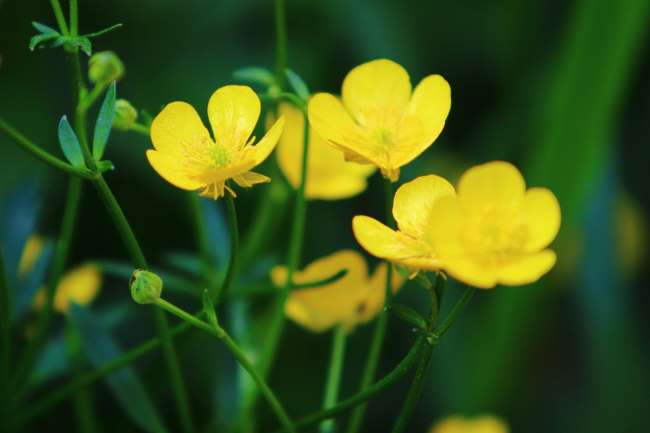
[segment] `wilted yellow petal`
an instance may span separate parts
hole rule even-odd
[[[208,105],[208,115],[216,143],[229,148],[240,149],[246,144],[254,129],[260,115],[261,105],[258,95],[250,87],[238,85],[227,85],[216,90],[210,98]]]
[[[400,186],[395,193],[393,205],[393,215],[401,231],[415,238],[422,238],[428,227],[431,211],[436,201],[445,196],[455,195],[454,187],[446,180],[440,176],[432,175],[419,177]]]
[[[62,277],[56,290],[54,301],[54,307],[58,312],[66,313],[71,302],[81,305],[87,305],[91,303],[98,294],[102,279],[101,274],[96,265],[90,264],[85,264],[70,271]]]
[[[343,103],[359,125],[370,128],[388,127],[384,122],[393,120],[400,117],[408,105],[411,94],[411,86],[408,74],[404,68],[395,62],[385,59],[380,59],[365,63],[354,68],[348,73],[343,82],[342,89],[342,95]],[[391,120],[385,114],[391,113]]]
[[[393,230],[376,220],[366,216],[355,216],[352,221],[354,235],[363,248],[374,256],[417,269],[438,269],[440,264],[435,256],[431,247],[424,242],[413,238],[400,232]]]
[[[561,213],[559,204],[556,198],[552,192],[545,188],[532,188],[527,190],[524,196],[521,207],[521,212],[527,232],[527,237],[525,245],[525,250],[531,252],[539,251],[549,245],[555,238],[559,230],[561,221]]]
[[[195,190],[202,187],[206,184],[188,175],[183,165],[183,161],[176,156],[158,151],[149,149],[146,153],[147,158],[154,169],[160,176],[176,187],[187,190]]]
[[[537,253],[529,253],[517,258],[514,258],[501,265],[498,272],[498,279],[500,283],[507,285],[521,285],[536,282],[542,276],[548,272],[554,265],[556,261],[556,254],[551,250],[548,249]]]
[[[189,152],[193,152],[197,148],[205,148],[212,142],[208,132],[195,109],[190,105],[184,102],[172,102],[166,106],[153,120],[150,133],[153,144],[156,150],[166,154],[181,158]]]
[[[464,173],[459,182],[457,193],[460,201],[465,209],[470,212],[482,212],[488,209],[497,207],[502,208],[512,208],[519,205],[525,191],[525,182],[519,170],[510,163],[502,161],[494,161],[470,168]]]

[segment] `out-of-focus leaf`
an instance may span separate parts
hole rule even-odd
[[[51,40],[59,38],[59,34],[38,34],[38,35],[31,36],[30,41],[28,46],[30,51],[32,51],[38,46],[42,43]]]
[[[186,273],[193,276],[200,276],[201,263],[198,257],[192,253],[180,251],[171,251],[173,252],[168,252],[163,255],[162,260],[165,265]]]
[[[84,160],[79,141],[74,131],[68,121],[67,116],[63,115],[59,123],[58,130],[58,136],[60,145],[63,152],[68,161],[73,165],[77,167],[85,167]]]
[[[32,268],[22,279],[20,279],[15,287],[15,291],[12,297],[13,303],[12,308],[13,312],[12,317],[12,322],[20,319],[28,310],[33,301],[36,294],[44,285],[51,262],[54,249],[52,240],[46,240],[41,251]]]
[[[222,266],[226,264],[230,256],[230,239],[228,227],[226,220],[221,209],[215,205],[215,201],[202,198],[199,201],[204,220],[209,241],[209,251],[213,259],[216,259],[216,263],[221,264]]]
[[[290,69],[286,69],[285,73],[289,84],[293,90],[302,100],[306,102],[309,100],[310,94],[308,87],[302,78],[296,73]]]
[[[109,138],[115,114],[116,88],[115,82],[112,82],[109,86],[99,112],[94,130],[93,147],[93,155],[96,160],[100,160],[103,156],[105,148]]]
[[[163,291],[167,290],[181,292],[196,296],[198,292],[197,286],[193,281],[175,273],[159,268],[153,267],[151,271],[160,276],[163,281]],[[106,260],[100,260],[93,263],[99,266],[102,272],[106,274],[121,278],[125,280],[125,291],[127,287],[126,283],[131,277],[134,269],[131,263],[125,262]]]
[[[37,30],[43,34],[50,34],[59,35],[59,32],[53,28],[50,27],[44,24],[34,21],[33,20],[32,25],[36,30]]]
[[[267,69],[260,67],[246,67],[235,70],[233,73],[233,78],[237,81],[246,82],[254,84],[262,85],[266,87],[272,87],[275,83],[275,79],[273,73]]]
[[[148,432],[162,433],[167,431],[158,413],[142,383],[132,367],[126,367],[106,377],[107,382],[115,398],[135,423]],[[84,352],[92,364],[97,367],[120,356],[123,352],[117,343],[95,315],[89,310],[73,304],[70,309],[70,317],[76,327],[79,331],[82,339]]]

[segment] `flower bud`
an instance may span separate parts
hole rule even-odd
[[[90,81],[95,84],[106,84],[120,79],[124,74],[124,65],[117,55],[111,51],[103,51],[93,54],[89,60],[88,75]]]
[[[147,304],[156,302],[160,298],[163,285],[162,279],[154,273],[145,270],[137,269],[133,272],[130,283],[131,296],[136,303],[143,304]]]
[[[113,121],[113,125],[116,129],[121,130],[130,130],[135,123],[137,119],[138,114],[136,109],[130,104],[130,102],[124,99],[118,99],[115,103],[115,116]]]

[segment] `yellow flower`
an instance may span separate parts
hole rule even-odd
[[[43,250],[44,245],[44,241],[42,237],[36,234],[32,234],[27,238],[18,265],[18,276],[23,277],[32,270]]]
[[[415,271],[443,269],[456,279],[479,288],[493,288],[496,284],[519,285],[534,282],[551,269],[556,261],[555,253],[546,248],[557,235],[561,219],[559,203],[549,189],[539,188],[526,189],[524,180],[517,168],[506,162],[496,161],[474,167],[464,173],[459,183],[457,195],[448,181],[436,176],[423,176],[401,186],[395,194],[393,212],[399,231],[394,231],[370,217],[356,216],[353,220],[353,229],[358,242],[373,255],[401,264]]]
[[[230,85],[220,88],[212,94],[208,104],[208,116],[214,136],[213,140],[193,107],[185,102],[171,102],[156,117],[151,126],[151,137],[155,150],[147,150],[147,158],[158,174],[175,186],[187,190],[202,190],[201,195],[216,199],[223,196],[226,190],[236,197],[235,193],[225,182],[230,179],[242,187],[250,187],[258,183],[270,182],[269,178],[250,170],[264,161],[273,150],[282,132],[284,119],[280,118],[259,142],[254,146],[255,137],[251,136],[260,114],[261,105],[258,97],[250,87]]]
[[[353,221],[353,231],[358,242],[370,253],[380,258],[385,259],[413,270],[437,270],[441,268],[441,263],[435,251],[430,234],[429,223],[432,208],[437,201],[444,197],[456,195],[453,186],[443,178],[435,175],[430,175],[417,178],[400,186],[395,194],[392,212],[400,231],[395,231],[373,218],[366,216],[354,216]]]
[[[305,196],[310,199],[319,199],[332,200],[348,198],[357,195],[366,189],[367,185],[366,179],[375,171],[375,167],[367,165],[361,165],[345,161],[341,152],[335,149],[319,136],[310,128],[310,135],[308,159],[308,173],[305,192]],[[279,113],[287,120],[284,131],[279,141],[276,153],[278,164],[289,182],[294,188],[298,188],[301,174],[304,124],[304,117],[300,111],[291,104],[283,103],[278,106]]]
[[[328,93],[320,93],[313,96],[308,105],[309,120],[316,133],[344,152],[346,160],[374,165],[380,168],[383,176],[396,182],[401,167],[409,163],[429,147],[441,133],[451,106],[451,93],[449,85],[440,75],[428,75],[413,90],[406,70],[395,62],[383,58],[365,63],[351,70],[343,81],[342,90],[342,100]]]
[[[323,280],[344,269],[348,272],[341,278],[326,285],[310,289],[297,289],[291,292],[285,307],[286,315],[300,325],[314,332],[322,332],[340,324],[350,331],[358,324],[370,321],[381,311],[384,303],[387,266],[384,262],[378,266],[372,276],[368,277],[367,265],[362,255],[353,250],[343,250],[312,262],[303,271],[295,272],[293,278],[294,283],[299,284]],[[271,272],[271,278],[274,284],[279,287],[283,286],[287,277],[287,267],[275,267]],[[397,272],[393,272],[392,291],[397,292],[404,282]]]
[[[458,280],[479,288],[493,288],[496,284],[519,285],[535,282],[552,268],[556,261],[556,254],[547,247],[554,239],[559,231],[561,216],[559,203],[551,191],[544,188],[531,188],[527,190],[524,179],[516,167],[507,162],[496,161],[472,167],[462,175],[458,185],[457,196],[444,197],[435,203],[431,210],[430,225],[430,234],[437,255],[444,264],[445,271]]]
[[[430,433],[509,433],[509,428],[504,422],[497,418],[492,416],[482,416],[474,418],[467,418],[456,416],[451,416],[435,424],[430,431]]]
[[[53,302],[54,309],[63,314],[67,313],[71,302],[80,305],[89,305],[98,295],[102,280],[102,276],[100,271],[96,265],[92,264],[84,264],[73,269],[65,274],[60,280],[56,290]],[[34,307],[41,310],[45,302],[45,291],[41,288],[34,299]]]

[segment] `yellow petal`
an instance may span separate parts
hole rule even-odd
[[[271,181],[269,177],[253,172],[249,171],[241,174],[237,175],[232,178],[234,182],[235,182],[241,187],[249,188],[256,184],[263,183],[267,183]]]
[[[416,87],[413,92],[409,106],[409,114],[416,116],[425,129],[427,138],[429,145],[434,142],[441,132],[444,126],[451,107],[451,90],[449,85],[445,79],[439,75],[431,75],[424,78]]]
[[[217,89],[210,98],[208,105],[208,115],[214,136],[217,143],[227,147],[239,149],[246,144],[254,129],[259,117],[261,108],[259,97],[249,86],[229,85]]]
[[[366,216],[355,216],[352,221],[354,235],[361,246],[374,256],[405,265],[417,269],[438,269],[439,262],[434,255],[431,247],[422,241],[413,238],[400,232],[395,231],[376,220]]]
[[[341,323],[346,323],[354,316],[356,309],[367,293],[367,269],[365,261],[358,252],[351,250],[343,250],[310,263],[303,271],[296,272],[293,279],[295,283],[305,283],[317,281],[327,278],[343,270],[347,270],[346,275],[332,283],[312,289],[299,289],[291,292],[285,308],[286,315],[304,327],[315,332],[320,332]],[[271,278],[276,286],[281,287],[285,284],[287,276],[286,267],[275,267],[271,273]]]
[[[68,311],[70,302],[81,305],[88,305],[94,300],[98,293],[101,285],[101,274],[97,266],[91,264],[87,264],[78,267],[70,271],[61,279],[57,288],[54,300],[54,308],[58,311],[64,313]]]
[[[525,194],[522,203],[521,212],[524,223],[527,229],[528,237],[525,246],[525,250],[529,252],[535,252],[548,246],[555,238],[559,230],[561,221],[561,213],[559,204],[556,198],[552,192],[545,188],[530,188]]]
[[[524,195],[525,189],[525,182],[519,170],[510,163],[502,161],[494,161],[470,168],[462,175],[457,189],[458,197],[464,208],[470,212],[482,212],[487,209],[496,207],[501,208],[508,208],[517,207]]]
[[[517,258],[508,261],[498,270],[498,279],[501,284],[513,286],[527,284],[535,282],[550,270],[554,265],[556,261],[556,254],[551,250],[547,249],[538,253],[527,254]]]
[[[150,135],[155,149],[160,152],[178,157],[182,157],[194,148],[204,147],[211,143],[211,140],[208,132],[195,109],[190,105],[184,102],[172,102],[164,107],[164,108],[154,119],[151,125]]]
[[[383,114],[389,113],[394,115],[403,113],[408,105],[411,94],[411,85],[408,74],[404,68],[395,62],[385,59],[380,59],[365,63],[354,68],[348,73],[343,82],[342,89],[343,103],[359,125],[372,128],[380,126],[382,121],[387,117]]]
[[[451,276],[459,281],[474,287],[486,289],[493,288],[498,283],[498,274],[499,270],[494,266],[486,266],[483,262],[475,260],[470,256],[462,256],[460,257],[448,257],[442,258],[444,270]]]
[[[150,149],[146,151],[146,155],[149,162],[156,172],[167,181],[176,187],[187,190],[195,190],[204,186],[205,184],[193,178],[188,176],[182,162],[179,158],[169,154]]]
[[[444,196],[455,195],[454,187],[446,180],[440,176],[432,175],[419,177],[400,186],[395,193],[393,205],[393,215],[401,231],[415,238],[422,238],[428,227],[428,222],[430,218],[431,209],[437,200]]]
[[[457,197],[452,195],[448,195],[439,198],[432,206],[428,221],[428,226],[423,236],[432,244],[435,251],[446,267],[447,259],[463,257],[466,253],[465,246],[462,238],[466,225],[466,218],[465,213]]]
[[[280,117],[264,136],[253,148],[255,165],[261,164],[271,153],[277,144],[283,131],[285,123],[284,117]]]
[[[335,148],[323,139],[310,128],[310,133],[308,163],[308,175],[305,194],[308,199],[322,199],[333,200],[351,197],[362,192],[367,186],[366,178],[376,170],[374,166],[348,162],[344,158],[342,151]],[[283,133],[278,144],[277,155],[278,164],[289,182],[294,188],[298,188],[301,174],[304,124],[304,117],[300,111],[292,105],[287,103],[279,105],[279,113],[287,119]]]
[[[41,255],[44,247],[44,241],[41,236],[34,234],[29,236],[24,246],[18,265],[18,276],[22,278],[23,277],[32,270],[38,259]]]
[[[388,152],[369,139],[367,135],[352,119],[338,98],[330,94],[324,93],[315,94],[310,100],[308,106],[309,122],[317,134],[344,152],[347,160],[362,163],[371,163],[379,167],[387,167],[388,161]]]

